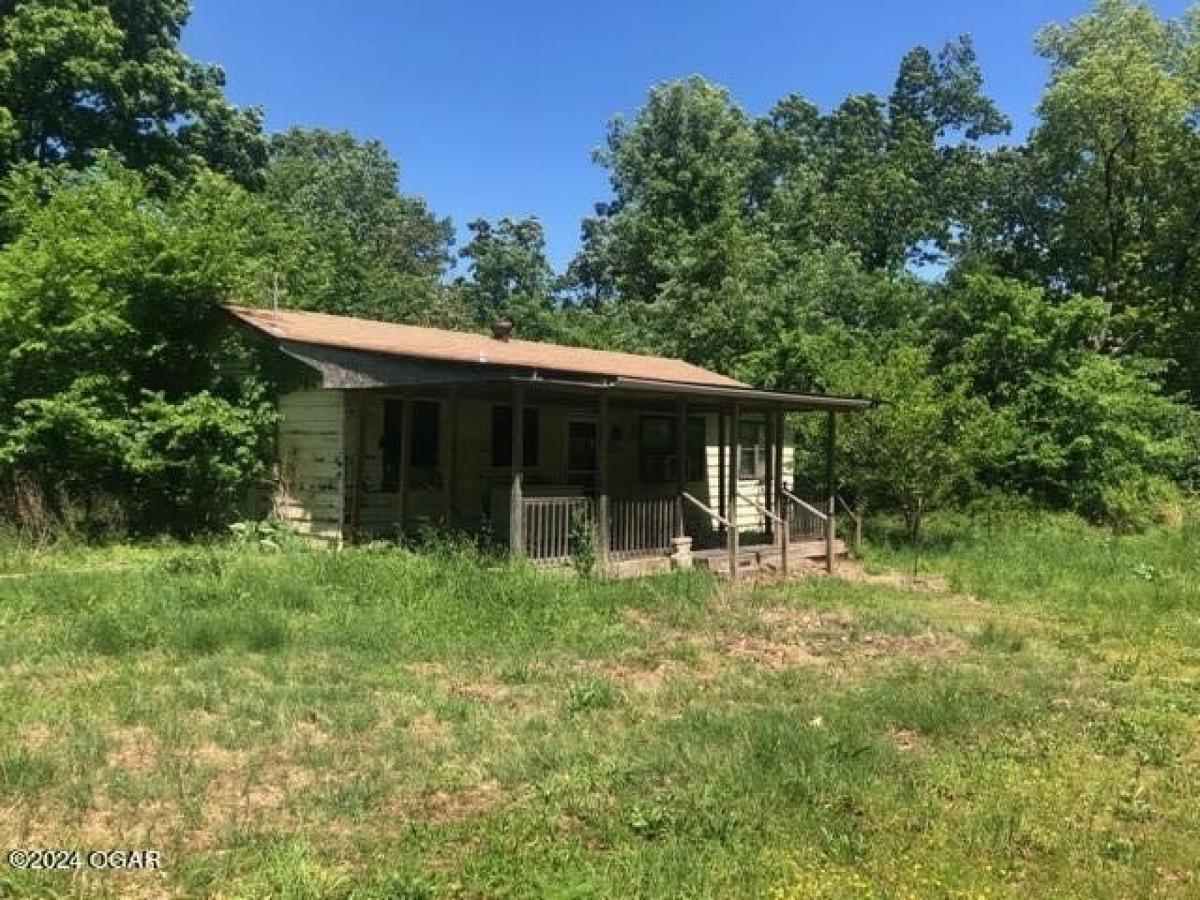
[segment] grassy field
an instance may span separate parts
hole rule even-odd
[[[19,872],[0,863],[0,896],[457,897],[1185,897],[1200,893],[1200,526],[1122,539],[1058,518],[985,526],[951,518],[932,522],[917,585],[907,584],[908,552],[879,538],[847,576],[732,588],[696,574],[608,584],[499,565],[459,553],[257,551],[233,546],[0,551],[0,569],[34,576],[0,578],[0,846],[157,848],[165,858],[158,872]]]

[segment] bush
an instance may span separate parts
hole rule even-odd
[[[1182,498],[1179,490],[1170,480],[1157,476],[1146,476],[1129,480],[1105,489],[1100,496],[1100,512],[1103,520],[1119,533],[1134,533],[1143,531],[1156,524],[1171,524],[1182,516],[1177,512],[1182,508]]]

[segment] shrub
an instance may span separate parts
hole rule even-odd
[[[1100,497],[1100,514],[1104,521],[1119,533],[1137,533],[1157,524],[1170,524],[1174,512],[1181,508],[1181,496],[1177,487],[1167,479],[1157,476],[1143,476],[1122,482],[1103,490]]]

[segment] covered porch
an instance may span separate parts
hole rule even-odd
[[[426,524],[487,533],[511,553],[543,566],[569,565],[586,540],[601,570],[614,575],[639,574],[675,567],[704,566],[735,578],[754,570],[788,571],[804,559],[818,559],[831,570],[845,547],[836,539],[835,440],[838,414],[870,405],[866,400],[620,378],[551,378],[515,375],[410,386],[345,390],[345,532],[349,538],[410,533]],[[789,414],[820,414],[825,419],[823,495],[799,496],[795,491]]]

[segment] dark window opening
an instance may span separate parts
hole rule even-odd
[[[496,467],[512,467],[512,409],[508,406],[495,406],[492,410],[491,445],[491,466]],[[538,464],[538,452],[540,429],[538,409],[527,407],[524,411],[523,448],[523,466],[535,468]]]
[[[413,404],[411,426],[412,437],[409,450],[410,454],[409,461],[411,466],[415,468],[433,469],[438,466],[440,443],[440,403],[432,401],[415,401]]]
[[[676,418],[671,416],[643,416],[639,436],[639,469],[641,481],[649,484],[673,482],[677,475],[676,446]],[[685,479],[689,481],[703,480],[706,472],[706,448],[705,421],[703,417],[689,417],[686,424],[685,437]]]
[[[435,470],[438,464],[440,445],[440,404],[435,401],[413,401],[410,427],[409,450],[409,466],[414,469]],[[399,491],[404,401],[397,399],[384,399],[383,404],[383,429],[380,445],[382,457],[382,472],[381,489],[384,493]]]

